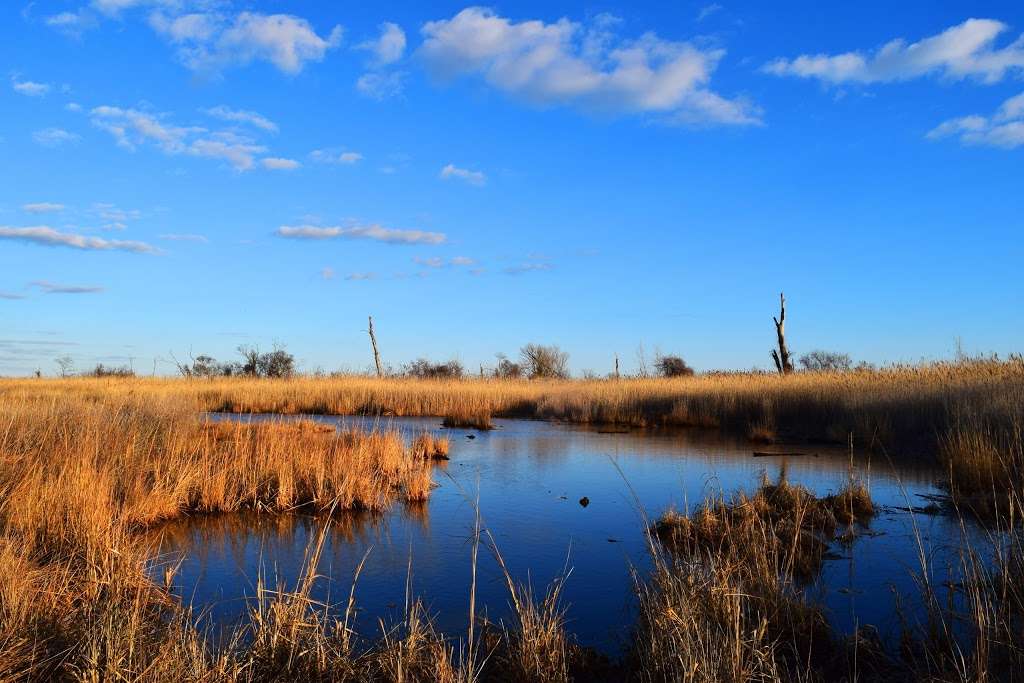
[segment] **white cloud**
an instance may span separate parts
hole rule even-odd
[[[268,157],[262,159],[261,162],[264,168],[271,170],[294,170],[300,167],[301,165],[298,161],[286,158]]]
[[[224,160],[236,170],[243,171],[253,168],[256,156],[266,152],[267,148],[248,137],[229,131],[210,131],[202,127],[191,126],[187,127],[167,123],[165,115],[109,106],[100,106],[91,110],[91,119],[94,125],[110,133],[120,146],[134,151],[138,145],[149,143],[154,144],[165,153],[173,155],[183,154]]]
[[[63,211],[65,207],[64,204],[48,202],[39,202],[35,203],[29,203],[23,204],[21,208],[28,213],[36,214]]]
[[[47,226],[20,227],[0,226],[0,239],[6,239],[27,242],[49,246],[63,246],[83,250],[98,250],[102,251],[117,250],[135,253],[145,253],[152,254],[159,253],[159,250],[144,242],[117,240],[108,240],[101,238],[59,231]]]
[[[413,261],[419,265],[431,268],[441,268],[445,266],[444,260],[440,257],[431,257],[427,258],[419,257],[414,257]]]
[[[1024,92],[1005,101],[995,113],[989,117],[973,115],[947,120],[930,131],[926,137],[930,139],[938,139],[948,137],[958,137],[962,144],[987,146],[1011,149],[1024,146]]]
[[[78,294],[99,293],[104,291],[104,287],[94,286],[87,286],[58,284],[43,280],[38,280],[30,283],[30,285],[39,288],[45,294]]]
[[[456,178],[477,186],[483,186],[486,182],[486,177],[484,173],[479,171],[474,171],[457,167],[452,164],[448,164],[440,171],[440,177],[445,180],[453,178]]]
[[[997,82],[1011,72],[1024,70],[1024,35],[1002,48],[994,48],[995,39],[1009,28],[1006,24],[992,19],[969,19],[963,23],[911,44],[902,38],[895,39],[868,54],[858,51],[832,55],[802,55],[790,60],[779,58],[765,65],[762,70],[775,75],[814,78],[830,83],[874,83],[906,80],[931,74],[953,80],[975,78],[987,83]]]
[[[707,88],[712,74],[725,52],[719,49],[701,49],[690,43],[666,41],[649,32],[634,40],[619,39],[610,32],[615,19],[603,14],[586,25],[563,19],[551,24],[536,20],[516,23],[480,7],[467,8],[448,20],[428,22],[421,29],[425,39],[418,52],[435,76],[445,79],[476,73],[495,88],[542,105],[563,104],[616,112],[655,114],[667,122],[691,123],[758,124],[757,109],[742,99],[728,99]]]
[[[356,88],[361,94],[378,100],[382,100],[397,96],[402,93],[406,73],[401,71],[381,72],[367,72],[356,80]]]
[[[98,11],[109,16],[117,16],[124,10],[140,6],[161,4],[164,5],[171,5],[173,0],[92,0],[91,5]]]
[[[75,102],[70,102],[65,105],[65,109],[68,111],[77,113],[82,111],[82,106]]]
[[[402,59],[406,46],[406,34],[397,24],[386,22],[379,26],[380,34],[378,38],[355,45],[356,49],[370,51],[369,71],[361,75],[356,82],[356,89],[362,94],[377,100],[382,100],[399,95],[402,91],[405,77],[405,72],[390,70],[386,68]]]
[[[310,153],[310,158],[314,161],[319,163],[342,164],[350,165],[355,164],[364,158],[362,154],[352,151],[343,151],[335,149],[318,149]]]
[[[373,65],[379,67],[389,65],[401,59],[406,46],[406,36],[403,30],[397,24],[386,22],[379,26],[380,36],[373,40],[364,42],[356,45],[357,49],[369,51],[372,55]]]
[[[96,23],[95,17],[87,9],[83,8],[75,12],[66,11],[46,17],[44,22],[47,26],[65,34],[76,37],[81,36],[85,31],[95,27]]]
[[[466,267],[475,265],[475,260],[464,256],[457,256],[446,260],[441,257],[414,257],[413,262],[419,265],[430,268],[438,269],[453,266]]]
[[[23,95],[35,97],[46,95],[52,87],[48,84],[31,81],[20,81],[15,77],[11,77],[11,84],[14,91]]]
[[[445,242],[447,238],[444,233],[386,228],[375,224],[366,226],[335,227],[322,227],[309,225],[291,226],[280,226],[276,233],[278,236],[294,239],[321,240],[338,238],[359,239],[366,239],[388,243],[405,244],[440,244]]]
[[[36,143],[46,147],[54,148],[59,147],[65,144],[78,142],[81,139],[79,135],[70,132],[60,128],[52,127],[33,132],[33,138]]]
[[[178,56],[188,68],[199,71],[218,71],[230,66],[244,65],[257,61],[267,61],[282,71],[291,74],[299,73],[307,62],[322,60],[328,51],[340,46],[342,29],[336,25],[326,38],[320,37],[306,19],[284,14],[269,15],[253,12],[242,12],[230,19],[218,13],[200,12],[174,16],[158,10],[150,16],[150,25],[178,48]]]
[[[701,8],[697,16],[697,21],[700,22],[717,12],[723,9],[723,6],[717,3],[711,3]]]
[[[552,264],[544,262],[530,262],[507,267],[503,269],[503,273],[510,275],[519,275],[534,272],[539,272],[552,270],[553,268]]]
[[[97,202],[92,205],[92,212],[107,221],[112,221],[118,224],[122,224],[129,221],[137,220],[142,217],[141,211],[134,209],[122,209],[111,203],[107,203]]]
[[[270,132],[277,132],[278,128],[277,124],[257,112],[242,110],[234,110],[222,105],[203,110],[209,116],[230,122],[245,123]]]
[[[335,272],[332,268],[328,267],[324,267],[320,273],[322,279],[326,280],[330,280],[335,278]]]
[[[159,239],[170,241],[206,243],[209,241],[205,236],[197,234],[177,233],[160,234]]]

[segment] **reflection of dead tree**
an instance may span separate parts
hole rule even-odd
[[[785,322],[785,302],[784,295],[780,292],[780,313],[778,318],[772,317],[776,327],[777,337],[778,349],[772,349],[771,354],[778,372],[781,374],[790,374],[794,369],[788,349],[786,345],[784,328]]]
[[[368,316],[369,324],[368,332],[371,342],[375,363],[377,376],[379,377],[383,376],[380,356],[375,336],[372,318],[372,316]]]

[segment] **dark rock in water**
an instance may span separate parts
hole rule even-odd
[[[588,497],[584,496],[579,500],[579,504],[583,507],[587,507],[590,503],[590,501]]]
[[[471,440],[476,438],[476,436],[472,434],[469,434],[465,436],[467,439],[471,439]]]

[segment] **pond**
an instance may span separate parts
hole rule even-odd
[[[775,479],[784,468],[788,479],[821,494],[840,489],[852,468],[866,482],[881,513],[850,547],[835,546],[813,590],[837,630],[850,632],[863,623],[876,625],[884,639],[897,634],[896,597],[904,598],[911,614],[920,596],[914,576],[923,550],[940,577],[958,560],[960,525],[945,515],[910,514],[905,508],[926,505],[940,474],[928,468],[895,466],[878,458],[820,446],[799,447],[800,457],[754,457],[754,451],[779,450],[696,430],[648,430],[619,433],[539,421],[497,420],[494,432],[440,428],[440,418],[301,417],[341,426],[396,429],[410,437],[426,429],[451,436],[450,461],[439,464],[434,476],[439,486],[422,506],[397,505],[386,514],[348,513],[336,516],[326,540],[315,598],[344,606],[359,562],[367,558],[355,591],[358,613],[357,632],[370,639],[380,634],[379,619],[391,624],[401,617],[410,565],[412,594],[423,599],[439,628],[452,635],[464,634],[467,626],[475,504],[515,579],[530,582],[541,595],[549,582],[571,569],[564,591],[568,630],[581,643],[617,655],[628,640],[635,616],[632,568],[643,574],[650,566],[643,519],[653,520],[670,507],[690,510],[710,495],[755,489],[762,474]],[[324,521],[304,515],[276,516],[249,514],[200,517],[172,523],[160,529],[160,563],[181,561],[174,590],[221,626],[240,621],[261,571],[272,586],[281,581],[292,587],[302,574],[306,549]],[[503,575],[491,553],[481,547],[478,565],[477,606],[493,621],[509,618],[509,599]],[[212,416],[216,419],[300,419],[275,416]]]

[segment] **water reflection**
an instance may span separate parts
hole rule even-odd
[[[873,534],[840,551],[840,559],[827,562],[817,587],[835,625],[846,632],[863,622],[892,627],[894,595],[904,596],[911,605],[917,589],[910,571],[919,567],[911,517],[894,508],[919,503],[915,496],[933,494],[937,472],[918,465],[899,466],[842,449],[806,447],[802,457],[754,458],[749,442],[703,432],[650,430],[612,433],[535,421],[497,420],[495,431],[441,430],[438,418],[392,418],[314,417],[340,426],[397,429],[410,438],[426,428],[451,436],[451,460],[434,473],[439,486],[425,504],[398,506],[385,514],[347,513],[333,518],[324,551],[317,600],[345,601],[359,561],[370,552],[356,590],[360,631],[373,637],[379,618],[394,619],[403,600],[408,566],[412,562],[412,590],[424,599],[442,629],[452,634],[464,632],[471,580],[470,547],[474,517],[473,499],[479,498],[480,512],[516,579],[541,587],[562,572],[568,556],[573,572],[565,588],[570,630],[584,643],[614,651],[626,639],[634,619],[630,567],[648,568],[643,516],[654,518],[667,508],[689,509],[710,495],[754,488],[762,474],[775,478],[783,468],[790,480],[823,494],[841,487],[851,466],[870,483],[872,496],[884,511],[872,524]],[[184,558],[175,585],[184,599],[209,609],[211,617],[224,624],[239,618],[245,605],[241,598],[252,595],[261,566],[270,581],[294,582],[301,575],[306,546],[324,521],[305,516],[224,515],[187,520],[161,528],[161,547],[167,558]],[[480,553],[477,601],[494,621],[510,615],[504,579],[493,557]],[[958,526],[944,517],[917,517],[928,555],[943,569],[955,556]],[[590,502],[585,508],[577,502],[586,495]]]

